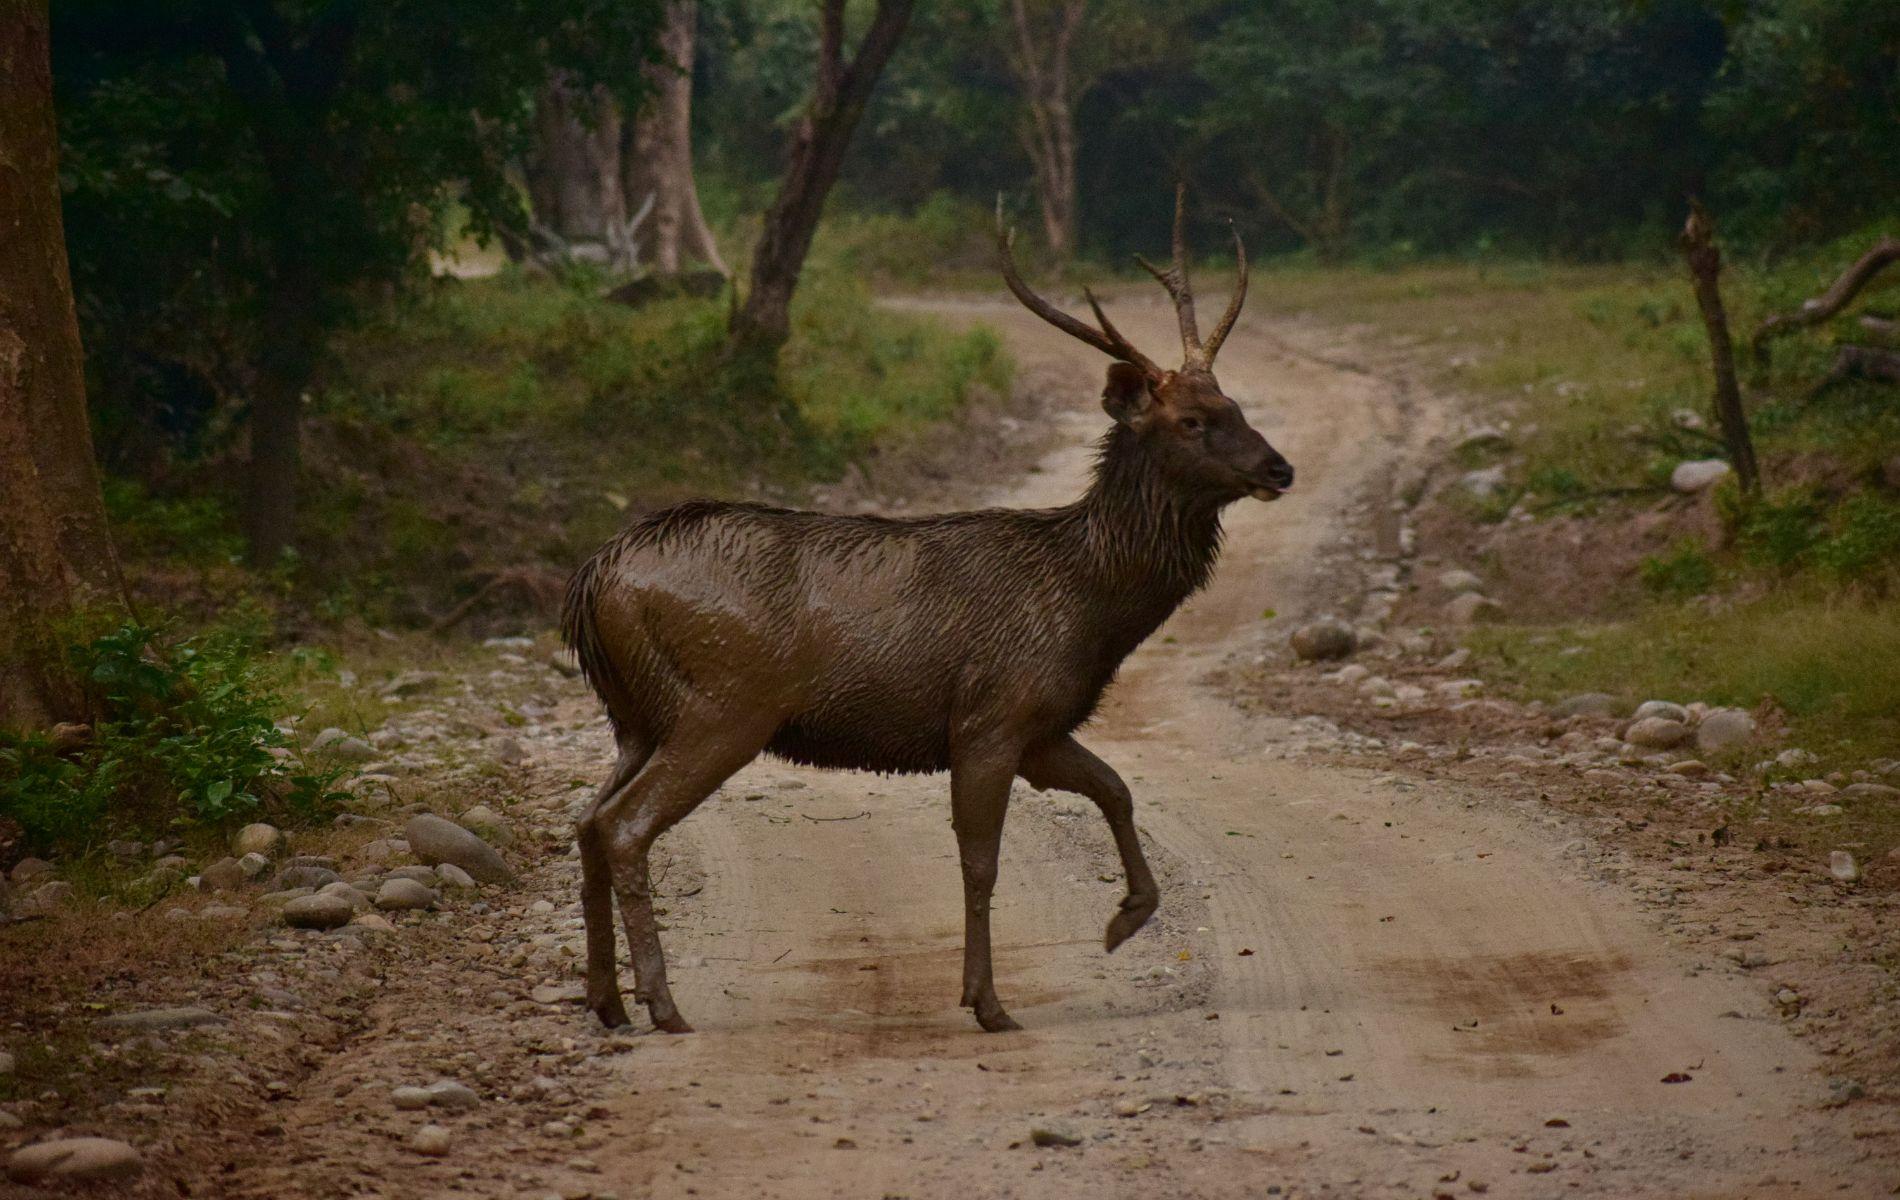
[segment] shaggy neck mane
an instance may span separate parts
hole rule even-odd
[[[1220,503],[1172,488],[1149,450],[1135,432],[1117,422],[1102,440],[1091,486],[1075,507],[1081,522],[1087,557],[1103,583],[1126,594],[1165,604],[1168,611],[1207,582],[1221,546]]]

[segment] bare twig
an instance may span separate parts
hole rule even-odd
[[[869,809],[851,816],[835,817],[814,817],[802,813],[798,814],[804,819],[816,823],[839,822],[856,820],[870,816]]]
[[[1803,302],[1799,308],[1791,312],[1771,315],[1760,323],[1752,339],[1752,349],[1757,359],[1765,357],[1766,343],[1774,337],[1828,320],[1842,310],[1877,274],[1900,258],[1900,239],[1885,235],[1850,266],[1822,293]]]

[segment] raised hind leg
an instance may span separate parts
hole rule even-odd
[[[1143,854],[1132,817],[1132,798],[1126,785],[1113,769],[1070,736],[1024,754],[1019,774],[1037,790],[1054,789],[1075,792],[1096,803],[1110,827],[1123,867],[1128,892],[1107,927],[1104,949],[1111,952],[1146,923],[1158,906],[1158,887]]]
[[[597,816],[602,807],[632,782],[651,754],[647,745],[633,736],[622,736],[615,768],[576,823],[582,871],[581,895],[587,954],[586,1005],[607,1028],[616,1028],[630,1023],[618,986],[611,869]]]
[[[671,1033],[692,1032],[671,997],[664,955],[655,920],[649,865],[650,851],[658,837],[693,811],[732,774],[756,757],[770,738],[772,726],[748,726],[728,714],[681,717],[630,783],[604,802],[592,820],[612,867],[613,884],[629,946],[636,980],[636,999],[645,1004],[656,1028]]]

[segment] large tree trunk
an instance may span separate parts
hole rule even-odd
[[[535,221],[565,242],[595,243],[605,247],[621,236],[629,211],[621,186],[623,124],[618,106],[603,88],[582,89],[558,78],[545,85],[537,99],[534,126],[534,153],[527,166],[527,180]]]
[[[628,125],[622,141],[622,187],[630,210],[637,210],[651,197],[654,205],[642,228],[646,262],[657,274],[678,274],[690,261],[702,261],[721,275],[730,275],[701,209],[695,183],[691,139],[692,78],[697,20],[697,0],[675,0],[667,6],[660,42],[664,61],[644,68],[651,95],[646,107]]]
[[[1031,164],[1046,240],[1052,254],[1063,263],[1073,256],[1076,237],[1076,157],[1070,51],[1087,9],[1087,0],[1062,0],[1056,7],[1054,29],[1040,35],[1031,18],[1027,0],[1009,0],[1010,33],[1005,39],[1008,59],[1022,87],[1027,117],[1020,137]]]
[[[824,0],[814,95],[794,134],[786,171],[754,252],[749,291],[742,306],[734,310],[729,326],[730,345],[739,352],[774,355],[789,337],[789,306],[828,194],[837,179],[852,136],[875,84],[909,21],[914,0],[879,0],[872,22],[849,64],[843,56],[844,0]]]
[[[106,524],[87,416],[82,355],[67,263],[57,179],[57,129],[53,114],[46,0],[0,0],[0,497],[0,723],[0,728],[29,729],[84,718],[84,693],[61,659],[56,624],[80,606],[123,605],[123,587]]]

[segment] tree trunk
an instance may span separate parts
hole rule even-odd
[[[1045,237],[1053,257],[1065,264],[1073,255],[1076,238],[1076,153],[1070,61],[1071,46],[1087,10],[1086,0],[1061,0],[1055,30],[1049,35],[1047,51],[1041,46],[1025,0],[1009,0],[1012,37],[1006,38],[1006,55],[1022,87],[1027,118],[1020,138],[1030,159]]]
[[[697,0],[673,0],[667,6],[660,41],[664,62],[644,67],[651,95],[646,107],[627,126],[622,143],[623,188],[629,210],[637,210],[651,196],[655,204],[643,228],[651,269],[662,274],[677,274],[691,261],[701,261],[721,275],[730,275],[700,207],[694,176],[691,131],[692,82],[697,20]]]
[[[1691,201],[1691,211],[1680,239],[1709,338],[1715,379],[1714,409],[1730,458],[1744,492],[1752,496],[1759,491],[1758,468],[1737,379],[1733,346],[1719,284],[1722,257],[1714,239],[1713,221],[1700,203]]]
[[[586,242],[606,246],[619,237],[630,213],[621,187],[623,125],[618,106],[603,89],[582,89],[558,78],[545,85],[537,98],[534,125],[534,151],[525,170],[534,220],[565,242]]]
[[[776,198],[767,213],[753,259],[749,291],[743,304],[733,312],[729,327],[729,345],[737,351],[774,355],[789,337],[789,306],[827,197],[838,176],[852,136],[875,84],[908,23],[914,0],[878,0],[875,14],[854,58],[847,64],[843,54],[844,0],[824,0],[814,95],[794,134],[786,171]]]
[[[53,114],[46,0],[0,0],[0,497],[0,682],[0,729],[31,729],[85,717],[83,690],[61,659],[56,625],[78,607],[124,604],[123,586],[106,524],[87,416],[82,356],[66,255],[57,179],[57,129]]]

